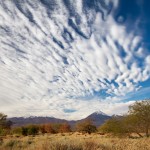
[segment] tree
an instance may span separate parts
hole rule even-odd
[[[109,133],[111,133],[117,135],[131,135],[131,133],[135,133],[139,135],[141,137],[143,137],[141,133],[145,133],[147,137],[149,137],[150,123],[150,100],[145,100],[143,101],[135,102],[134,104],[129,106],[129,111],[127,115],[120,117],[114,117],[111,119],[105,122],[99,129],[104,132]]]
[[[97,130],[96,126],[94,125],[93,124],[91,120],[86,120],[81,122],[80,122],[76,124],[76,130],[79,132],[87,133],[90,134],[96,132]]]
[[[7,120],[7,115],[6,115],[2,113],[0,113],[0,128],[5,129],[10,129],[10,128],[12,124],[13,123],[9,120]]]
[[[99,127],[99,131],[106,133],[110,133],[114,135],[121,136],[128,134],[128,131],[125,124],[124,123],[124,117],[118,116],[112,116],[114,117],[108,120],[102,125]]]
[[[135,124],[137,128],[139,128],[143,130],[144,133],[145,131],[146,136],[149,137],[150,123],[150,100],[142,100],[144,101],[135,102],[133,105],[129,106],[129,115],[133,117],[134,119],[134,124]],[[132,121],[133,123],[133,118]]]
[[[129,133],[130,136],[131,133],[135,133],[141,137],[143,137],[141,133],[143,132],[142,127],[142,123],[137,120],[139,120],[137,116],[136,118],[134,115],[127,114],[129,115],[124,116],[123,121],[124,124],[128,133]]]
[[[0,127],[3,128],[4,128],[6,123],[7,115],[6,115],[2,113],[0,113]]]

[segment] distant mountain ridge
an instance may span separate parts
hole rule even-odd
[[[109,116],[106,114],[100,111],[99,111],[92,113],[92,114],[85,118],[85,119],[89,119],[93,121],[92,122],[94,123],[94,125],[98,126],[102,124],[107,120],[111,118],[111,116]]]
[[[39,124],[54,123],[64,123],[66,122],[72,126],[74,126],[76,123],[81,122],[85,120],[90,119],[93,123],[94,125],[99,126],[105,122],[107,120],[111,118],[111,116],[109,116],[106,114],[100,111],[96,111],[98,112],[95,112],[91,114],[85,118],[80,120],[75,121],[73,120],[69,121],[69,120],[62,119],[51,117],[38,117],[34,116],[30,117],[13,117],[8,119],[11,120],[13,122],[13,126],[22,126],[30,124]]]

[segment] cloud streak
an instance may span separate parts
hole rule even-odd
[[[95,0],[92,4],[87,0],[75,3],[70,0],[64,1],[54,0],[44,1],[37,0],[33,2],[29,0],[24,0],[21,2],[14,0],[11,1],[8,0],[0,2],[0,47],[1,51],[0,58],[0,110],[10,115],[16,116],[37,115],[49,115],[63,118],[74,119],[80,116],[81,118],[99,109],[110,114],[115,112],[108,107],[109,103],[119,110],[123,103],[116,103],[116,101],[121,101],[120,97],[137,90],[142,87],[138,83],[150,78],[150,56],[142,44],[143,40],[141,35],[137,35],[135,29],[131,32],[127,32],[127,27],[115,21],[112,12],[117,8],[117,4],[109,0],[104,3]],[[76,110],[69,113],[63,110]],[[94,93],[103,93],[98,96]],[[101,97],[105,93],[103,101]],[[93,98],[89,100],[88,97]]]

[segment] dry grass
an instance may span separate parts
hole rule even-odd
[[[150,138],[128,139],[130,138],[118,138],[108,137],[97,134],[93,134],[89,135],[87,134],[83,135],[79,133],[68,133],[64,134],[47,135],[49,134],[34,136],[36,137],[30,136],[25,137],[13,136],[9,136],[1,138],[0,139],[0,150],[27,150],[150,150]]]

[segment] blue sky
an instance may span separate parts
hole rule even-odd
[[[131,1],[121,0],[119,4],[118,10],[116,14],[113,16],[117,17],[119,15],[117,14],[122,14],[125,18],[127,24],[127,28],[129,28],[129,30],[133,30],[135,26],[137,27],[137,31],[142,37],[143,42],[142,43],[147,50],[147,54],[149,55],[150,49],[149,51],[150,46],[149,41],[150,43],[150,36],[149,38],[150,28],[150,17],[149,19],[150,11],[149,7],[150,5],[150,1],[146,0],[135,0]],[[149,94],[150,86],[150,78],[147,79],[147,80],[138,83],[140,87],[141,86],[140,90],[134,93],[132,92],[128,94],[130,95],[125,97],[129,97],[125,100],[129,101],[130,100],[134,100],[149,99],[150,97],[150,92]],[[138,59],[138,60],[139,66],[143,60],[142,59]]]
[[[21,1],[13,0],[0,1],[0,47],[1,51],[0,56],[0,111],[7,114],[9,117],[16,116],[51,116],[59,118],[72,119],[81,119],[96,111],[102,111],[107,114],[123,114],[127,112],[128,106],[136,101],[150,98],[150,19],[150,0],[56,0],[35,0],[34,2],[30,0],[23,0]]]

